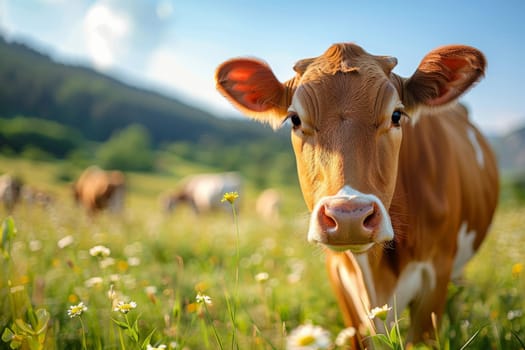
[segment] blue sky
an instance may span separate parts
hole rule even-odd
[[[397,56],[399,64],[394,71],[403,76],[411,75],[424,55],[433,48],[447,44],[469,44],[484,52],[488,61],[486,77],[462,99],[471,110],[473,121],[487,133],[505,132],[513,127],[525,125],[525,62],[525,0],[495,1],[419,0],[407,1],[290,1],[276,0],[254,1],[230,0],[0,0],[0,32],[10,40],[24,41],[46,51],[58,61],[89,65],[134,84],[160,90],[169,95],[184,98],[187,102],[221,116],[239,115],[215,90],[213,78],[215,67],[228,58],[242,56],[259,57],[268,62],[282,81],[292,76],[292,66],[299,59],[319,55],[334,42],[355,42],[372,54]]]

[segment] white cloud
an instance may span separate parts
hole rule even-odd
[[[118,64],[118,69],[140,74],[147,63],[151,52],[155,51],[158,45],[166,39],[173,22],[169,20],[173,14],[174,10],[171,0],[159,0],[155,1],[149,0],[136,1],[122,0],[96,0],[89,8],[84,17],[83,28],[86,50],[94,63],[99,69],[115,68]]]
[[[85,16],[83,26],[87,47],[87,51],[97,67],[103,69],[111,67],[115,62],[118,56],[126,50],[126,39],[130,33],[132,24],[130,19],[123,14],[116,11],[105,4],[99,2],[94,4],[88,11]]]
[[[167,0],[162,0],[157,3],[156,9],[156,13],[159,19],[162,20],[168,19],[172,15],[174,11],[173,6],[171,2]]]

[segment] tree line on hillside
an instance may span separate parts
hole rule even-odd
[[[238,171],[251,180],[256,186],[263,187],[292,184],[296,181],[294,160],[290,145],[277,149],[272,139],[256,142],[248,142],[242,145],[227,145],[211,141],[199,144],[182,141],[167,143],[154,147],[148,130],[140,124],[132,124],[121,130],[114,132],[106,142],[94,142],[86,140],[77,130],[52,121],[18,116],[11,119],[0,119],[0,155],[22,157],[29,159],[51,161],[55,159],[65,159],[72,165],[80,168],[95,164],[107,169],[119,169],[125,171],[170,171],[169,167],[177,167],[177,161],[200,164],[216,171]],[[160,164],[160,158],[169,159],[170,165]],[[63,180],[72,180],[66,173]]]

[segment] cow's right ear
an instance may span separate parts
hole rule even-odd
[[[438,106],[446,104],[456,99],[467,90],[483,76],[486,66],[486,60],[483,54],[478,50],[472,47],[461,45],[451,45],[438,48],[432,51],[424,57],[414,75],[407,80],[405,86],[405,100],[402,102],[409,108],[415,105],[431,106]]]
[[[267,64],[261,61],[253,59],[240,58],[227,61],[220,65],[217,69],[215,78],[218,90],[237,108],[246,115],[259,121],[268,123],[275,129],[279,127],[286,118],[287,110],[289,103],[286,96],[291,95],[286,93],[288,87],[283,84],[276,78],[271,69]]]

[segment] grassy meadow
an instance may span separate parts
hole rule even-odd
[[[27,184],[54,194],[54,202],[46,207],[21,203],[9,217],[1,207],[2,232],[0,290],[0,349],[285,349],[287,337],[297,327],[310,323],[326,329],[333,342],[344,326],[326,276],[322,250],[306,243],[307,214],[298,186],[283,189],[282,219],[269,222],[257,217],[254,208],[258,190],[249,184],[239,193],[240,211],[220,212],[198,217],[185,207],[169,215],[161,212],[157,196],[176,185],[176,176],[145,174],[128,174],[129,186],[125,210],[121,215],[103,214],[92,219],[74,205],[64,173],[68,165],[57,163],[41,163],[0,157],[0,173],[8,170],[21,175]],[[467,267],[464,280],[449,287],[449,302],[436,349],[521,349],[525,340],[525,270],[525,207],[507,199],[499,207],[490,236],[479,253]],[[405,313],[398,323],[401,339],[391,339],[396,348],[406,332],[408,317]],[[330,349],[341,349],[345,347],[333,344]]]

